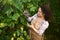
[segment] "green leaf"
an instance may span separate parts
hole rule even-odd
[[[16,13],[12,16],[12,20],[18,21],[17,20],[20,15],[17,13]]]
[[[8,15],[10,15],[13,10],[10,5],[7,4],[4,6],[4,10],[2,12]]]
[[[20,40],[24,40],[25,39],[21,36],[20,35]]]
[[[19,35],[20,37],[20,31],[18,30],[16,32],[18,37]]]
[[[20,0],[14,0],[13,3],[13,4],[17,9],[21,11],[23,9],[23,5],[21,1],[20,3]]]
[[[8,0],[8,2],[11,6],[13,2],[13,0]]]
[[[3,1],[1,0],[0,0],[1,3]]]
[[[14,24],[16,23],[11,22],[11,24],[10,22],[8,26],[12,28],[14,28]]]
[[[31,6],[30,11],[35,11],[36,9],[36,7],[32,7]]]
[[[24,32],[24,36],[27,36],[27,34],[25,30]]]
[[[0,33],[1,35],[2,31],[0,28]]]
[[[23,3],[27,3],[32,1],[31,0],[22,0]]]
[[[4,0],[2,1],[4,5],[7,3],[7,0]]]

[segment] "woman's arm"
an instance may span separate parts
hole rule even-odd
[[[42,35],[47,28],[48,28],[49,24],[48,22],[45,22],[40,28],[39,30],[35,29],[34,26],[27,23],[27,26],[36,32],[37,34]]]
[[[38,30],[34,28],[34,26],[29,24],[28,22],[27,25],[27,26],[33,30],[38,34],[39,34],[39,31]]]
[[[49,25],[48,21],[44,22],[40,27],[39,31],[39,35],[42,35],[48,27]]]
[[[26,19],[30,22],[35,18],[37,17],[37,14],[35,14],[31,17],[29,17]]]
[[[29,12],[26,10],[24,10],[24,15],[30,23],[31,22],[33,18],[34,18],[38,15],[36,14],[31,17],[29,16]]]

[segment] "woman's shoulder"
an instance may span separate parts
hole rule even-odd
[[[49,22],[45,20],[44,19],[43,26],[48,27],[49,26]]]
[[[49,22],[47,21],[45,21],[45,24],[49,25]]]

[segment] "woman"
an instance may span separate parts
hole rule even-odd
[[[44,6],[40,6],[38,10],[37,14],[33,15],[35,16],[29,17],[29,15],[26,15],[27,11],[24,11],[24,14],[27,18],[30,23],[31,21],[31,25],[29,24],[26,25],[31,29],[29,29],[30,33],[31,40],[44,40],[43,35],[43,34],[48,27],[49,26],[49,22],[48,22],[51,16],[51,13],[48,5],[42,5]]]

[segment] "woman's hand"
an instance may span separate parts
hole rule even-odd
[[[29,12],[26,10],[24,10],[24,17],[25,15],[28,19],[29,15]]]
[[[34,28],[32,24],[31,26],[28,22],[27,25],[29,28]]]
[[[28,22],[27,25],[27,26],[32,29],[37,33],[39,33],[39,31],[38,30],[34,28],[34,26],[29,24]]]

